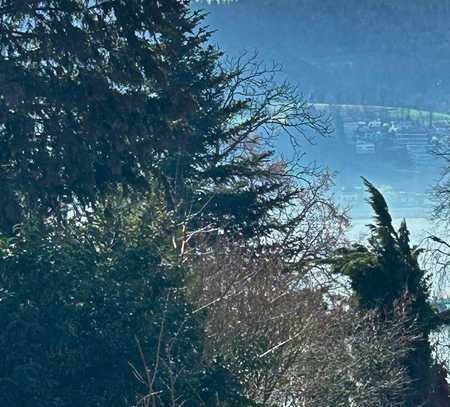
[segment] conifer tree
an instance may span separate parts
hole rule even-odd
[[[25,2],[7,1],[1,3],[0,45],[0,180],[2,188],[0,218],[4,231],[19,222],[24,209],[39,209],[43,215],[69,205],[90,205],[120,184],[124,190],[144,190],[157,181],[172,205],[194,213],[203,212],[205,222],[227,224],[247,234],[261,232],[269,210],[282,207],[295,195],[295,187],[284,182],[287,174],[274,172],[271,165],[272,151],[266,145],[251,149],[255,139],[276,126],[287,128],[317,127],[317,123],[307,112],[303,103],[288,85],[272,86],[260,66],[239,60],[232,68],[224,70],[220,53],[208,44],[210,34],[201,25],[202,13],[190,11],[188,1],[171,0],[159,1],[129,0],[33,0]]]
[[[370,195],[369,201],[374,213],[374,224],[369,225],[371,234],[367,246],[355,245],[349,249],[341,249],[332,263],[335,272],[349,277],[353,294],[353,305],[364,311],[377,311],[382,319],[395,319],[397,311],[408,315],[417,333],[417,338],[405,361],[405,366],[411,379],[411,389],[409,397],[405,402],[405,406],[441,406],[436,400],[444,398],[449,402],[448,388],[440,386],[446,374],[433,359],[430,338],[430,333],[448,320],[439,315],[430,303],[429,284],[426,272],[419,266],[418,257],[422,251],[418,248],[410,245],[408,228],[404,219],[398,230],[394,228],[387,204],[383,196],[370,182],[363,178],[364,183]]]

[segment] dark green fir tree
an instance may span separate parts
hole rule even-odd
[[[210,33],[202,27],[202,13],[190,10],[187,0],[110,0],[31,0],[26,2],[6,1],[0,5],[3,18],[0,22],[0,221],[7,232],[30,210],[38,209],[44,216],[74,205],[91,205],[119,185],[126,191],[148,190],[150,184],[159,183],[169,204],[185,215],[195,213],[199,223],[225,226],[248,235],[264,232],[268,225],[267,214],[275,208],[282,208],[296,193],[295,185],[286,183],[286,173],[274,171],[271,165],[273,154],[270,148],[257,143],[258,137],[268,133],[275,126],[293,128],[316,125],[315,120],[308,115],[301,100],[294,95],[286,85],[272,87],[258,65],[240,60],[228,67],[221,59],[221,53],[209,44]]]

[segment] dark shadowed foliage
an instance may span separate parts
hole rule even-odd
[[[296,187],[284,183],[286,173],[273,171],[271,165],[273,151],[266,142],[254,148],[256,139],[268,138],[277,129],[321,128],[294,89],[283,83],[275,85],[273,71],[248,60],[227,64],[220,61],[221,53],[207,44],[210,34],[201,27],[202,15],[189,10],[187,1],[170,0],[164,1],[33,0],[25,2],[4,1],[0,9],[3,17],[0,23],[0,143],[1,221],[4,230],[9,231],[29,210],[38,209],[42,214],[57,213],[73,204],[88,206],[119,184],[127,191],[148,188],[150,180],[158,181],[171,207],[179,207],[181,212],[201,213],[212,224],[225,224],[245,234],[264,233],[268,211],[284,206],[296,192]]]
[[[91,217],[90,222],[60,226],[37,226],[32,223],[22,226],[14,238],[0,237],[0,350],[0,405],[14,407],[40,407],[133,406],[149,393],[155,399],[151,406],[169,406],[174,398],[185,406],[212,405],[244,405],[239,385],[219,362],[203,360],[203,315],[193,315],[182,288],[182,270],[177,264],[168,236],[163,234],[164,221],[161,217],[150,222],[145,210],[132,208],[121,201],[106,216],[100,210]]]

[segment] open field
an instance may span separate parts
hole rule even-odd
[[[320,112],[333,112],[336,108],[349,119],[358,120],[356,119],[367,118],[373,116],[374,118],[378,117],[387,119],[398,120],[407,119],[407,118],[418,121],[428,121],[430,117],[430,111],[400,107],[390,107],[374,105],[362,105],[340,104],[312,103],[312,106]],[[432,112],[432,120],[446,120],[450,121],[450,114],[442,112]]]

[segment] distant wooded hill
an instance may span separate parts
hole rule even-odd
[[[300,88],[310,100],[315,102],[369,104],[414,107],[427,110],[450,112],[450,0],[244,0],[215,2],[195,1],[195,7],[199,6],[209,13],[207,21],[211,29],[219,30],[212,39],[228,52],[237,53],[243,50],[258,50],[261,58],[280,62],[289,78],[299,84]]]

